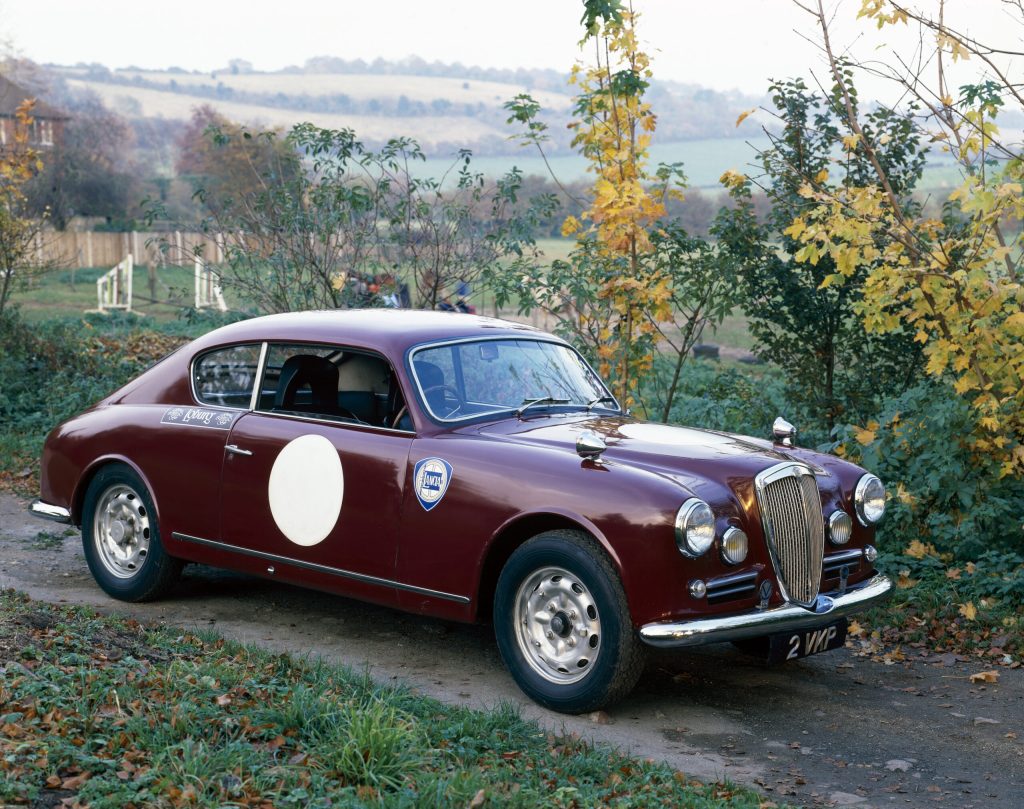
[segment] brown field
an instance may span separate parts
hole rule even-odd
[[[353,128],[364,139],[383,140],[400,135],[412,137],[425,146],[450,141],[456,134],[469,143],[489,135],[506,138],[507,133],[468,116],[433,116],[409,117],[319,113],[208,99],[165,91],[74,79],[67,82],[72,88],[92,90],[100,96],[104,103],[119,112],[165,119],[188,119],[196,107],[209,103],[229,119],[257,125],[289,127],[293,124],[308,121],[325,128]],[[138,113],[130,109],[136,103],[140,106]]]

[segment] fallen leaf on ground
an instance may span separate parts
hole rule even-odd
[[[981,682],[990,683],[997,683],[999,679],[999,672],[993,670],[988,671],[978,672],[970,675],[970,682],[975,683]]]

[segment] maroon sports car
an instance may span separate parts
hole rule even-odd
[[[87,411],[57,427],[47,439],[42,461],[41,499],[30,506],[36,514],[81,526],[87,563],[98,584],[114,598],[144,601],[168,591],[186,561],[228,568],[458,621],[492,620],[502,658],[525,693],[556,711],[581,712],[608,704],[631,690],[641,671],[646,646],[667,647],[733,641],[778,660],[800,657],[842,645],[848,615],[884,599],[892,583],[873,569],[875,525],[885,511],[885,489],[876,477],[841,459],[794,447],[792,426],[779,419],[773,441],[638,421],[623,410],[583,357],[564,341],[530,327],[471,315],[414,311],[370,310],[276,315],[221,327],[180,349]]]

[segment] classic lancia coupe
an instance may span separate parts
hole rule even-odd
[[[875,569],[874,531],[885,510],[885,490],[879,479],[845,460],[796,447],[793,427],[779,418],[772,441],[647,422],[630,417],[577,350],[555,336],[516,323],[456,313],[386,310],[354,310],[277,315],[252,319],[215,330],[173,353],[87,411],[56,427],[46,440],[41,469],[41,498],[30,506],[37,515],[81,526],[86,563],[99,586],[114,598],[137,602],[166,594],[187,562],[227,568],[446,619],[492,622],[501,655],[520,688],[537,702],[561,712],[582,712],[605,706],[629,692],[642,672],[645,648],[734,642],[781,661],[832,649],[844,643],[847,616],[885,599],[892,583]]]

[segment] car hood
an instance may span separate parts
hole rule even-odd
[[[790,454],[768,441],[713,431],[638,421],[629,417],[565,414],[503,421],[477,427],[479,433],[490,437],[560,449],[575,453],[576,438],[585,430],[594,431],[606,441],[607,449],[601,458],[608,463],[622,463],[642,467],[652,472],[671,477],[695,493],[707,482],[727,486],[734,490],[745,489],[759,472],[785,461],[799,461],[810,464],[820,475],[828,473],[806,457],[808,453]]]

